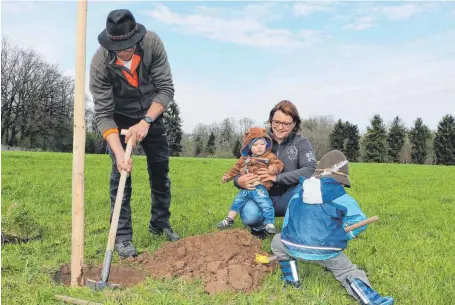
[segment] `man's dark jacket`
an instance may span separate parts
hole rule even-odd
[[[137,88],[131,85],[126,79],[122,72],[123,69],[129,72],[128,69],[116,64],[116,58],[115,54],[101,47],[97,50],[90,64],[90,78],[89,87],[93,97],[95,112],[95,118],[99,131],[103,134],[110,129],[114,128],[118,128],[114,120],[114,113],[120,114],[134,119],[138,119],[144,117],[152,102],[159,102],[165,109],[173,99],[174,95],[174,86],[170,67],[164,46],[160,38],[155,32],[148,31],[141,42],[139,42],[134,53],[140,55],[141,61],[137,69],[139,86]]]

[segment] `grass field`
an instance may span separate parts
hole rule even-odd
[[[278,269],[267,277],[260,290],[248,295],[237,293],[226,293],[215,296],[206,295],[199,283],[187,284],[177,281],[148,281],[133,288],[117,291],[94,292],[86,288],[70,288],[54,283],[53,276],[61,265],[71,261],[72,154],[8,152],[2,152],[2,219],[12,202],[24,206],[43,228],[43,239],[20,245],[8,244],[2,247],[2,304],[63,304],[52,299],[56,293],[108,304],[356,304],[329,272],[311,263],[299,263],[299,271],[303,286],[302,290],[283,289]],[[455,167],[381,164],[351,164],[351,177],[353,187],[347,191],[356,198],[367,216],[379,215],[380,221],[372,225],[357,239],[351,242],[345,252],[353,261],[366,271],[373,286],[383,294],[393,296],[398,304],[449,305],[455,302]],[[224,185],[220,183],[222,174],[233,164],[234,160],[182,158],[172,158],[171,165],[172,196],[171,221],[175,230],[183,237],[191,236],[215,231],[217,222],[223,218],[237,191],[231,183]],[[89,264],[99,264],[103,260],[109,225],[109,208],[108,185],[110,162],[108,155],[86,155],[85,176],[85,261]],[[145,157],[134,156],[132,209],[133,213],[134,240],[138,250],[154,252],[164,241],[164,237],[150,236],[147,229],[150,208],[149,191]],[[270,237],[264,241],[264,249],[270,249]],[[244,228],[238,219],[234,227]],[[277,224],[281,227],[281,217]]]

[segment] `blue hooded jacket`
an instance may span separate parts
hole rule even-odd
[[[309,178],[301,177],[299,182],[303,189],[291,198],[286,213],[283,224],[281,236],[281,240],[291,256],[307,260],[324,260],[339,255],[346,248],[348,241],[355,237],[367,228],[367,224],[350,232],[344,232],[344,227],[354,224],[366,218],[355,199],[348,195],[342,185],[334,179],[330,177],[323,177],[319,179],[313,177]]]

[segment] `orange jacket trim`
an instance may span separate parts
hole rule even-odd
[[[125,77],[129,83],[133,86],[137,88],[138,86],[138,77],[137,72],[136,70],[139,65],[141,58],[138,54],[133,54],[130,72],[131,72],[131,74],[126,71],[122,68],[122,72]],[[123,65],[123,63],[118,57],[115,64],[119,65]]]
[[[102,135],[105,140],[106,138],[109,134],[116,133],[118,134],[119,133],[117,128],[110,128],[112,129],[108,129],[102,134],[104,135]]]

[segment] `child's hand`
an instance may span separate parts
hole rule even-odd
[[[227,176],[223,176],[222,178],[222,182],[223,184],[227,182],[228,178]]]

